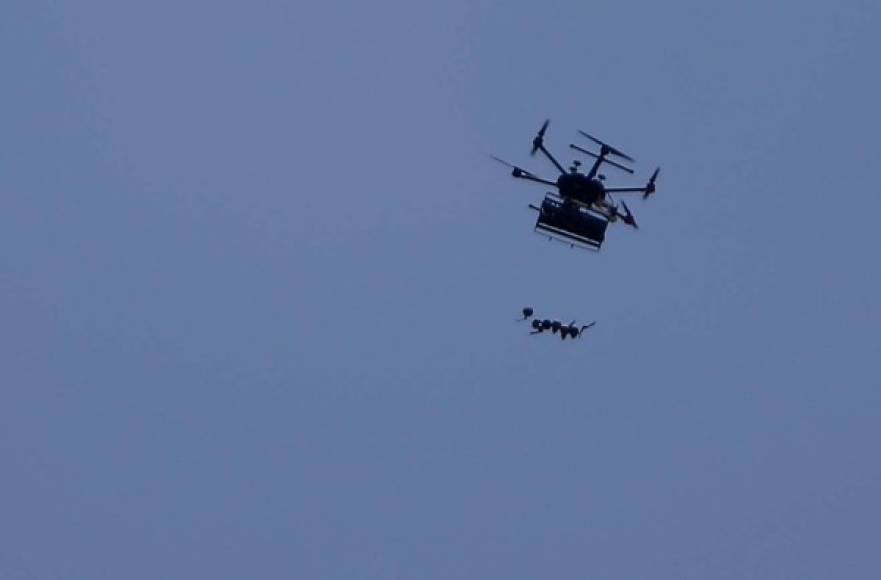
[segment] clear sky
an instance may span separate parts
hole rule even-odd
[[[881,290],[879,212],[881,5],[874,1],[434,2],[7,0],[0,10],[0,578],[23,579],[653,579],[876,579],[881,577]],[[551,164],[529,156],[530,140],[546,116],[552,120],[545,142],[568,163],[578,127],[600,136],[639,159],[636,177],[608,171],[610,183],[642,184],[656,164],[663,166],[655,197],[630,203],[642,228],[612,227],[601,253],[572,250],[532,233],[534,204],[544,189],[514,180],[489,152],[553,177]],[[525,304],[550,317],[599,322],[582,342],[532,336],[513,320]]]

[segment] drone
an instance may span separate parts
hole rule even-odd
[[[554,187],[558,191],[547,193],[541,206],[529,205],[539,213],[535,227],[536,231],[575,245],[599,250],[603,242],[608,224],[619,221],[638,230],[636,219],[625,202],[621,201],[622,211],[610,194],[631,193],[642,193],[644,200],[655,192],[655,182],[660,171],[657,167],[644,187],[605,187],[605,175],[598,173],[604,163],[633,175],[634,170],[619,162],[608,158],[612,156],[624,161],[635,162],[633,158],[616,148],[581,130],[577,132],[600,147],[598,154],[573,143],[569,147],[595,159],[587,174],[580,172],[581,161],[577,160],[566,170],[544,145],[544,137],[550,121],[546,120],[533,140],[531,156],[541,151],[561,173],[555,181],[545,179],[495,156],[495,160],[511,168],[513,177]]]
[[[531,326],[533,329],[529,335],[536,335],[548,330],[553,334],[559,333],[561,339],[564,340],[570,336],[573,340],[582,336],[585,331],[595,325],[595,321],[579,327],[575,325],[575,320],[566,325],[557,320],[546,319],[542,320],[536,318],[531,321]],[[522,318],[517,320],[522,321],[527,320],[533,316],[534,312],[531,307],[526,307],[522,309]]]

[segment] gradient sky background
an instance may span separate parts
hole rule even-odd
[[[538,2],[96,1],[10,0],[0,4],[0,578],[23,579],[744,579],[881,578],[881,272],[878,258],[881,8],[877,2]],[[549,177],[553,167],[528,153],[531,139],[545,117],[552,118],[546,143],[568,163],[577,127],[598,134],[639,159],[635,178],[607,170],[613,184],[642,183],[657,163],[663,166],[656,197],[631,203],[642,229],[611,228],[601,254],[574,250],[531,233],[540,187],[518,182],[486,156],[492,152]],[[584,341],[571,343],[529,334],[512,320],[526,303],[548,316],[599,322]]]

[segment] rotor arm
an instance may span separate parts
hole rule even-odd
[[[512,176],[516,178],[523,179],[534,182],[539,183],[553,187],[557,186],[556,182],[540,178],[530,173],[516,167],[512,172]]]
[[[549,124],[550,120],[546,119],[533,141],[531,155],[535,156],[536,151],[541,150],[543,154],[545,154],[560,172],[562,174],[566,174],[567,172],[557,160],[553,156],[544,145],[544,136]]]
[[[605,192],[619,193],[636,192],[643,193],[643,199],[645,199],[656,191],[655,183],[660,171],[660,167],[657,167],[647,182],[646,186],[640,188],[636,187],[626,188],[607,188]]]
[[[554,182],[540,178],[530,172],[493,155],[490,155],[491,158],[500,163],[512,169],[511,175],[516,178],[524,179],[555,187],[558,185]]]
[[[645,193],[650,189],[647,187],[626,187],[624,188],[605,188],[605,193]]]
[[[553,156],[545,146],[541,142],[538,146],[538,149],[544,153],[560,172],[562,174],[567,174],[566,170],[562,166]]]
[[[605,160],[605,155],[601,154],[600,156],[597,156],[595,161],[588,173],[587,176],[588,179],[592,179],[595,178],[601,165]]]

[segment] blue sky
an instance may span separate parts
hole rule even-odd
[[[400,2],[88,2],[7,2],[0,9],[0,63],[5,76],[0,111],[0,461],[0,577],[19,578],[698,578],[877,578],[881,483],[877,446],[881,433],[881,320],[877,181],[880,7],[872,2],[602,3]],[[566,161],[578,127],[602,137],[638,158],[637,184],[662,165],[656,196],[630,204],[642,229],[612,228],[601,253],[578,252],[534,235],[528,204],[541,198],[543,188],[515,181],[487,157],[490,152],[552,177],[552,166],[528,155],[531,138],[546,117],[552,118],[546,143]],[[530,336],[512,320],[527,303],[551,317],[599,322],[581,342]],[[610,182],[632,182],[609,170]]]

